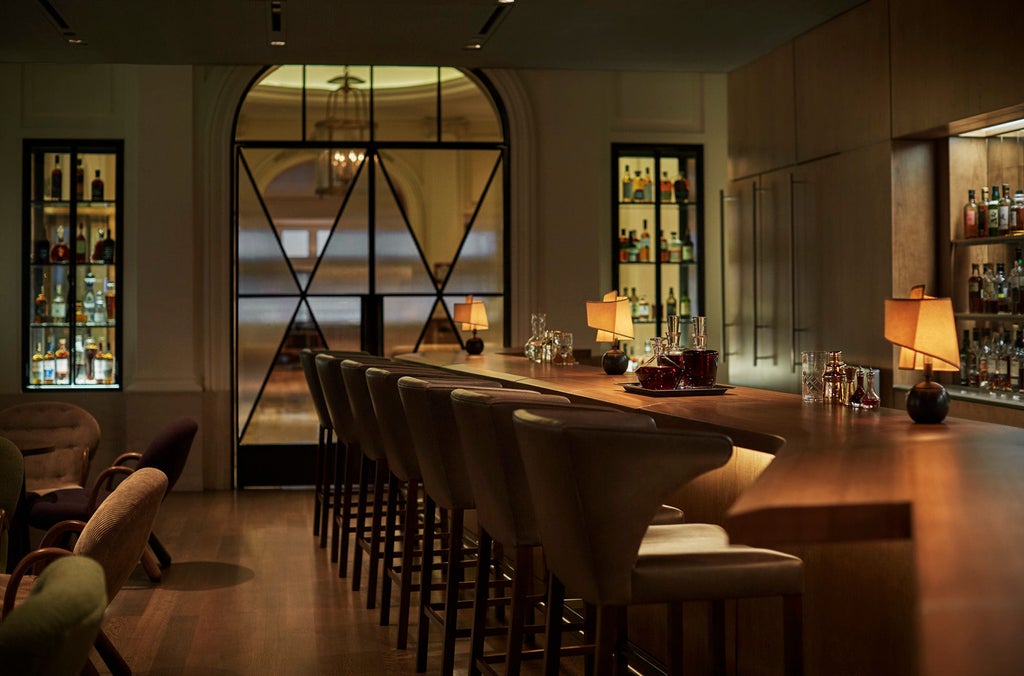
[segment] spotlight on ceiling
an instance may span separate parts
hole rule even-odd
[[[476,35],[464,45],[463,49],[468,50],[478,50],[482,49],[487,40],[491,37],[507,14],[513,7],[514,0],[495,0],[495,5],[490,15]]]
[[[267,25],[267,41],[269,46],[276,47],[281,47],[286,45],[286,38],[283,19],[283,14],[284,0],[271,0],[268,4]]]

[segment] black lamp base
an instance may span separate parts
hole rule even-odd
[[[484,342],[475,335],[474,336],[466,340],[465,345],[466,352],[471,355],[478,355],[482,353],[484,346]]]
[[[617,347],[613,347],[604,354],[602,358],[602,366],[606,374],[611,375],[620,375],[625,373],[628,367],[629,362],[629,358],[622,350]]]
[[[934,424],[942,422],[948,413],[950,406],[950,398],[944,387],[940,384],[927,379],[918,383],[908,392],[906,402],[907,412],[916,423]]]

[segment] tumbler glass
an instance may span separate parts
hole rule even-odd
[[[822,378],[826,363],[827,352],[822,351],[805,351],[801,352],[802,398],[804,402],[823,402],[823,382]]]

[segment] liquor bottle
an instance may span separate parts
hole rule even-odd
[[[981,187],[981,199],[978,203],[978,237],[984,237],[988,235],[989,204],[988,191],[988,187]]]
[[[51,310],[52,321],[58,323],[66,321],[66,302],[64,297],[62,294],[62,285],[57,283],[52,303]]]
[[[42,384],[44,379],[44,356],[42,350],[42,343],[40,342],[31,358],[30,383],[36,385]]]
[[[95,243],[92,254],[92,262],[103,262],[103,242],[105,234],[105,230],[101,227],[98,231],[98,238]]]
[[[963,236],[966,238],[978,237],[978,206],[975,200],[975,191],[970,189],[967,203],[963,206],[963,217],[964,221],[963,230]]]
[[[662,233],[659,239],[659,258],[660,262],[668,262],[669,258],[668,242],[663,232]]]
[[[622,228],[619,239],[619,262],[628,262],[629,240],[626,233],[626,229]]]
[[[980,389],[987,390],[990,386],[990,375],[989,366],[990,350],[988,344],[987,337],[983,336],[977,347],[978,381],[977,385]]]
[[[829,351],[825,368],[822,375],[823,391],[823,402],[827,404],[844,405],[848,404],[848,396],[849,392],[845,365],[842,360],[842,351]]]
[[[970,363],[969,381],[968,386],[977,388],[980,387],[980,359],[981,353],[979,341],[979,330],[976,326],[972,332],[971,352]]]
[[[694,262],[694,246],[691,235],[687,229],[683,234],[683,237],[681,241],[681,262]]]
[[[50,254],[50,258],[51,262],[68,262],[70,257],[70,250],[64,239],[64,226],[58,226],[57,230],[58,240],[51,249]]]
[[[662,202],[670,202],[672,199],[673,187],[672,182],[668,177],[668,172],[663,170],[663,175],[660,184],[660,198]]]
[[[1004,263],[1000,262],[996,264],[996,271],[994,277],[994,286],[996,298],[996,313],[1009,313],[1009,292]]]
[[[55,382],[58,384],[69,384],[69,354],[66,343],[66,339],[61,338],[58,343],[58,347],[54,354],[55,356]]]
[[[54,155],[54,166],[51,172],[51,180],[50,184],[51,190],[50,195],[52,200],[60,200],[62,196],[62,171],[60,167],[60,155]]]
[[[1011,211],[1010,225],[1011,235],[1024,229],[1024,190],[1018,189],[1014,195],[1014,205]]]
[[[105,357],[102,344],[98,344],[97,351],[93,361],[93,378],[96,383],[105,383],[107,379],[108,362]],[[540,362],[539,356],[534,361]]]
[[[635,230],[630,230],[628,238],[627,262],[637,262],[639,258],[639,241]]]
[[[625,164],[625,171],[622,179],[621,198],[622,202],[629,202],[632,200],[633,192],[633,186],[632,179],[630,175],[629,166]]]
[[[104,183],[100,174],[100,170],[95,170],[95,176],[91,183],[91,201],[104,201]]]
[[[874,376],[875,370],[869,367],[866,371],[866,380],[865,393],[861,400],[860,405],[861,410],[877,410],[880,406],[880,398],[877,393],[874,386]]]
[[[855,385],[852,393],[849,398],[849,403],[852,408],[857,409],[861,409],[861,403],[866,392],[864,386],[865,371],[862,367],[858,367],[855,372]]]
[[[113,384],[115,381],[115,363],[111,345],[108,341],[101,360],[105,362],[105,375],[104,382],[107,384]]]
[[[678,237],[676,232],[671,232],[670,235],[671,235],[668,248],[669,256],[669,262],[681,262],[682,258],[682,240]]]
[[[1009,276],[1010,302],[1010,311],[1014,314],[1024,314],[1024,258],[1021,247],[1017,247],[1015,251],[1015,264]]]
[[[983,263],[982,288],[981,293],[984,313],[995,314],[997,306],[995,284],[995,275],[991,263]]]
[[[644,197],[645,201],[654,202],[654,185],[650,173],[650,167],[645,168],[644,183]]]
[[[87,240],[84,233],[84,225],[80,222],[75,244],[75,259],[77,263],[83,263],[87,262]]]
[[[633,201],[641,202],[644,201],[643,178],[640,170],[635,170],[632,184],[633,196],[632,194]]]
[[[78,157],[75,175],[75,194],[77,200],[84,200],[84,169],[82,163],[82,159]]]
[[[718,351],[706,347],[706,318],[702,316],[693,317],[691,328],[691,347],[683,351],[683,370],[682,385],[690,387],[714,387],[717,377]]]
[[[115,242],[112,237],[112,230],[108,229],[104,238],[102,238],[102,262],[106,264],[113,264],[115,256]]]
[[[651,308],[645,293],[641,293],[638,299],[637,306],[637,318],[641,321],[649,321],[651,318]]]
[[[1000,205],[999,186],[992,186],[990,198],[988,202],[988,223],[986,232],[987,236],[997,236],[999,233],[999,211]]]
[[[678,302],[674,294],[674,287],[670,287],[669,290],[665,305],[666,309],[666,316],[677,315]]]
[[[631,291],[628,297],[629,299],[631,312],[631,316],[635,321],[638,317],[638,308],[639,298],[637,295],[635,287],[632,287]]]
[[[50,261],[50,243],[46,234],[45,228],[40,228],[37,238],[33,240],[33,261],[36,263],[45,263]]]
[[[689,183],[687,177],[686,171],[682,170],[676,179],[673,186],[674,190],[675,201],[679,203],[684,203],[688,201],[689,193]]]
[[[972,264],[972,273],[968,280],[968,304],[969,312],[974,313],[980,313],[984,312],[982,291],[983,281],[978,264]]]
[[[1005,342],[1002,335],[998,331],[992,336],[990,346],[991,350],[989,360],[989,375],[990,389],[997,392],[1005,389],[1006,382],[1008,381],[1008,363],[1005,357]]]
[[[1014,348],[1016,363],[1016,367],[1013,372],[1016,374],[1016,384],[1014,388],[1014,392],[1020,392],[1024,386],[1024,329],[1017,327],[1017,337],[1014,344]]]
[[[76,323],[81,324],[85,324],[88,320],[88,319],[84,311],[83,302],[78,299],[75,303],[75,318]]]
[[[116,301],[115,282],[112,280],[107,280],[105,287],[104,295],[106,318],[106,322],[112,322],[115,320],[116,312]]]
[[[85,349],[82,335],[76,335],[74,354],[73,382],[78,383],[82,383],[85,378]]]
[[[102,324],[106,323],[106,312],[104,295],[102,291],[103,287],[101,284],[95,296],[95,309],[92,321],[98,324]]]
[[[650,236],[647,225],[647,221],[646,218],[643,222],[643,227],[640,238],[639,251],[638,259],[642,262],[646,262],[651,260],[650,255]]]
[[[89,381],[96,381],[95,368],[95,363],[96,357],[99,352],[99,345],[95,338],[91,336],[85,340],[85,378]]]
[[[41,284],[40,287],[39,292],[36,297],[34,305],[34,317],[33,322],[37,324],[44,324],[47,320],[47,309],[48,303],[43,284]]]
[[[1003,183],[1001,197],[999,202],[998,221],[998,234],[1002,236],[1009,234],[1009,227],[1010,213],[1013,203],[1009,195],[1009,185]]]
[[[679,301],[678,312],[681,317],[691,317],[691,301],[685,289],[681,291]]]
[[[960,352],[960,366],[959,383],[963,386],[968,386],[970,381],[970,360],[971,356],[970,341],[970,333],[968,329],[964,329]]]
[[[1018,337],[1018,326],[1013,324],[1012,331],[1007,330],[1004,335],[1004,356],[1007,374],[1003,384],[1003,390],[1007,392],[1013,392],[1018,390],[1019,384],[1019,356],[1015,344]]]
[[[55,377],[55,352],[54,354],[52,343],[50,343],[45,354],[44,353],[43,364],[44,375],[43,382],[45,384],[53,384]]]

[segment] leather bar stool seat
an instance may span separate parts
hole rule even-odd
[[[726,463],[732,455],[732,441],[723,434],[657,429],[652,418],[631,412],[613,417],[582,410],[524,409],[514,412],[515,429],[549,570],[557,580],[559,594],[563,586],[598,608],[596,674],[622,673],[627,657],[622,622],[628,605],[658,603],[673,606],[690,601],[711,601],[711,651],[714,674],[725,671],[724,600],[781,595],[784,608],[784,674],[802,674],[802,614],[803,566],[800,559],[780,552],[728,544],[717,527],[705,528],[695,524],[647,526],[662,499],[687,482]],[[682,674],[681,612],[670,612],[668,664],[670,674]],[[546,674],[557,674],[560,636],[551,631],[546,644]]]

